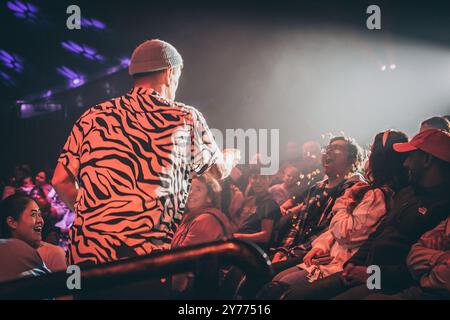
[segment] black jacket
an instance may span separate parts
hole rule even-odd
[[[406,257],[411,247],[420,237],[425,232],[432,229],[438,224],[449,216],[450,210],[450,193],[447,185],[440,188],[416,190],[411,187],[407,187],[398,192],[391,203],[391,207],[387,214],[385,219],[377,229],[361,247],[355,255],[347,261],[345,265],[349,263],[361,266],[378,265],[381,270],[381,288],[400,290],[411,285],[413,281],[406,265]]]
[[[288,251],[293,248],[300,247],[309,250],[311,246],[311,242],[319,235],[328,228],[330,222],[333,216],[332,208],[337,198],[343,195],[346,190],[358,182],[363,181],[363,177],[357,173],[343,181],[336,187],[334,192],[325,196],[326,186],[326,180],[317,183],[312,187],[301,197],[302,201],[305,205],[304,209],[292,217],[289,230],[282,242],[282,246],[276,250],[280,251]],[[324,205],[318,208],[316,203],[319,195],[323,195]]]

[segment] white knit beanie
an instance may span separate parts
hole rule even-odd
[[[157,39],[151,39],[153,40],[148,40],[138,46],[134,51],[131,58],[129,66],[129,74],[131,75],[162,70],[184,64],[181,56],[176,49],[170,44],[164,41]]]

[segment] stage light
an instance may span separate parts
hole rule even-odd
[[[11,76],[6,73],[2,71],[0,71],[0,82],[7,86],[14,86],[15,84],[15,83]]]
[[[76,78],[71,80],[71,85],[69,86],[74,87],[78,87],[84,84],[84,79],[81,77]]]
[[[128,58],[122,58],[120,62],[121,64],[121,66],[126,67],[128,67],[130,63],[130,59]]]
[[[52,90],[49,90],[45,92],[42,96],[42,98],[50,98],[52,95]]]
[[[385,71],[386,69],[386,65],[382,65],[381,67],[381,71]]]
[[[35,21],[37,18],[37,13],[39,10],[36,6],[30,3],[22,2],[18,0],[14,0],[16,1],[8,1],[7,3],[7,7],[13,12],[16,17],[30,21]]]
[[[62,110],[62,105],[58,103],[51,103],[47,102],[43,103],[30,103],[23,101],[19,100],[15,103],[19,104],[20,118],[24,119],[42,115]]]
[[[78,87],[84,84],[85,83],[84,79],[85,78],[76,72],[65,66],[63,66],[57,68],[57,72],[69,80],[69,86],[73,88]]]
[[[100,61],[105,60],[103,56],[97,53],[97,50],[88,46],[80,44],[78,44],[72,41],[63,41],[61,44],[63,48],[73,53],[81,55],[90,60],[95,60]]]
[[[23,68],[23,63],[21,58],[14,54],[9,53],[4,50],[0,50],[0,60],[4,66],[17,72],[22,72],[24,67]]]
[[[391,71],[392,70],[396,69],[396,65],[395,64],[391,64],[390,67]]]
[[[87,27],[94,28],[101,30],[106,29],[106,24],[96,19],[84,18],[81,19],[81,24],[83,27]]]

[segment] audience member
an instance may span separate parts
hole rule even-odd
[[[450,132],[450,124],[449,120],[444,117],[435,116],[423,121],[420,126],[420,132],[430,129],[438,129],[443,130],[447,132]]]
[[[41,233],[43,224],[43,220],[38,206],[36,202],[28,196],[19,193],[8,197],[1,202],[0,207],[0,259],[2,263],[0,270],[0,281],[10,280],[24,276],[34,276],[48,273],[49,271],[42,259],[36,250],[41,240]]]
[[[234,234],[234,238],[251,241],[258,244],[267,249],[276,239],[277,235],[276,227],[281,214],[280,209],[276,202],[270,197],[269,189],[271,177],[267,175],[261,175],[259,171],[255,171],[250,178],[250,183],[251,195],[247,196],[242,209],[239,215],[239,220],[235,222],[237,226],[237,230]]]
[[[275,254],[272,261],[274,263],[288,260],[288,262],[277,266],[277,268],[286,268],[301,262],[304,254],[309,251],[311,242],[321,233],[327,228],[332,217],[331,210],[336,199],[343,194],[344,191],[355,183],[362,180],[362,176],[355,172],[361,159],[361,152],[360,147],[349,139],[344,137],[336,137],[331,139],[329,144],[324,151],[322,158],[322,162],[327,179],[317,183],[301,195],[287,201],[282,207],[281,212],[285,213],[283,219],[287,218],[290,227],[287,233],[282,239],[281,246],[275,249]]]
[[[281,205],[293,196],[294,190],[297,185],[296,183],[299,179],[299,171],[296,167],[292,166],[287,166],[283,171],[283,182],[279,184],[274,185],[269,188],[269,192],[274,200],[276,201],[278,205]]]
[[[402,189],[394,196],[391,207],[384,220],[376,230],[360,247],[358,251],[345,263],[343,271],[311,283],[307,291],[302,287],[292,289],[286,297],[288,299],[327,299],[331,298],[340,299],[363,299],[373,293],[393,294],[409,287],[414,283],[406,264],[406,257],[411,247],[420,237],[425,232],[433,228],[449,216],[450,208],[450,195],[448,185],[450,181],[450,134],[439,129],[430,129],[422,132],[415,136],[410,142],[393,144],[394,149],[398,152],[409,152],[404,164],[408,171],[410,185]],[[368,277],[367,266],[376,265],[381,269],[382,285],[382,290],[370,290],[366,283]]]
[[[408,141],[407,137],[404,133],[388,130],[376,135],[372,147],[365,174],[367,182],[358,182],[346,190],[343,196],[337,199],[332,210],[333,217],[327,230],[317,237],[312,243],[312,249],[304,256],[303,263],[288,269],[278,274],[273,280],[283,284],[269,283],[261,293],[261,297],[279,298],[288,293],[289,288],[295,287],[297,294],[302,288],[307,291],[310,283],[329,276],[334,273],[342,271],[343,265],[358,249],[378,226],[388,210],[390,200],[394,193],[406,185],[407,175],[402,165],[407,156],[393,151],[393,144]],[[279,289],[285,287],[285,291]]]

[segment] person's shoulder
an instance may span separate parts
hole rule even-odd
[[[279,209],[279,206],[276,201],[272,198],[270,194],[268,194],[262,199],[261,200],[261,205],[268,209],[270,211],[274,210]]]
[[[65,253],[64,249],[56,245],[46,242],[42,241],[41,244],[41,248],[45,248],[43,249],[56,253],[65,255]]]
[[[79,117],[76,123],[77,124],[82,125],[91,124],[93,119],[97,117],[101,114],[102,114],[110,112],[115,109],[114,106],[114,100],[118,98],[114,98],[109,100],[108,100],[98,104],[96,104],[87,108]]]
[[[35,250],[29,244],[19,239],[9,238],[7,239],[0,239],[0,246],[5,247],[16,248],[24,250],[30,251],[30,252]]]
[[[7,239],[0,239],[0,251],[4,253],[13,253],[16,258],[20,259],[20,257],[29,257],[37,259],[39,256],[36,249],[32,247],[27,243],[19,239],[16,239],[11,238]]]
[[[173,107],[176,108],[190,116],[194,118],[199,118],[204,116],[202,114],[196,107],[189,105],[177,101],[173,103]]]
[[[357,183],[363,183],[367,184],[367,183],[364,177],[361,173],[357,172],[353,174],[345,180],[344,185],[345,186],[349,187],[352,186]]]
[[[217,220],[212,213],[211,213],[206,212],[202,213],[195,218],[194,221],[199,224],[208,224],[214,221],[214,222]]]

